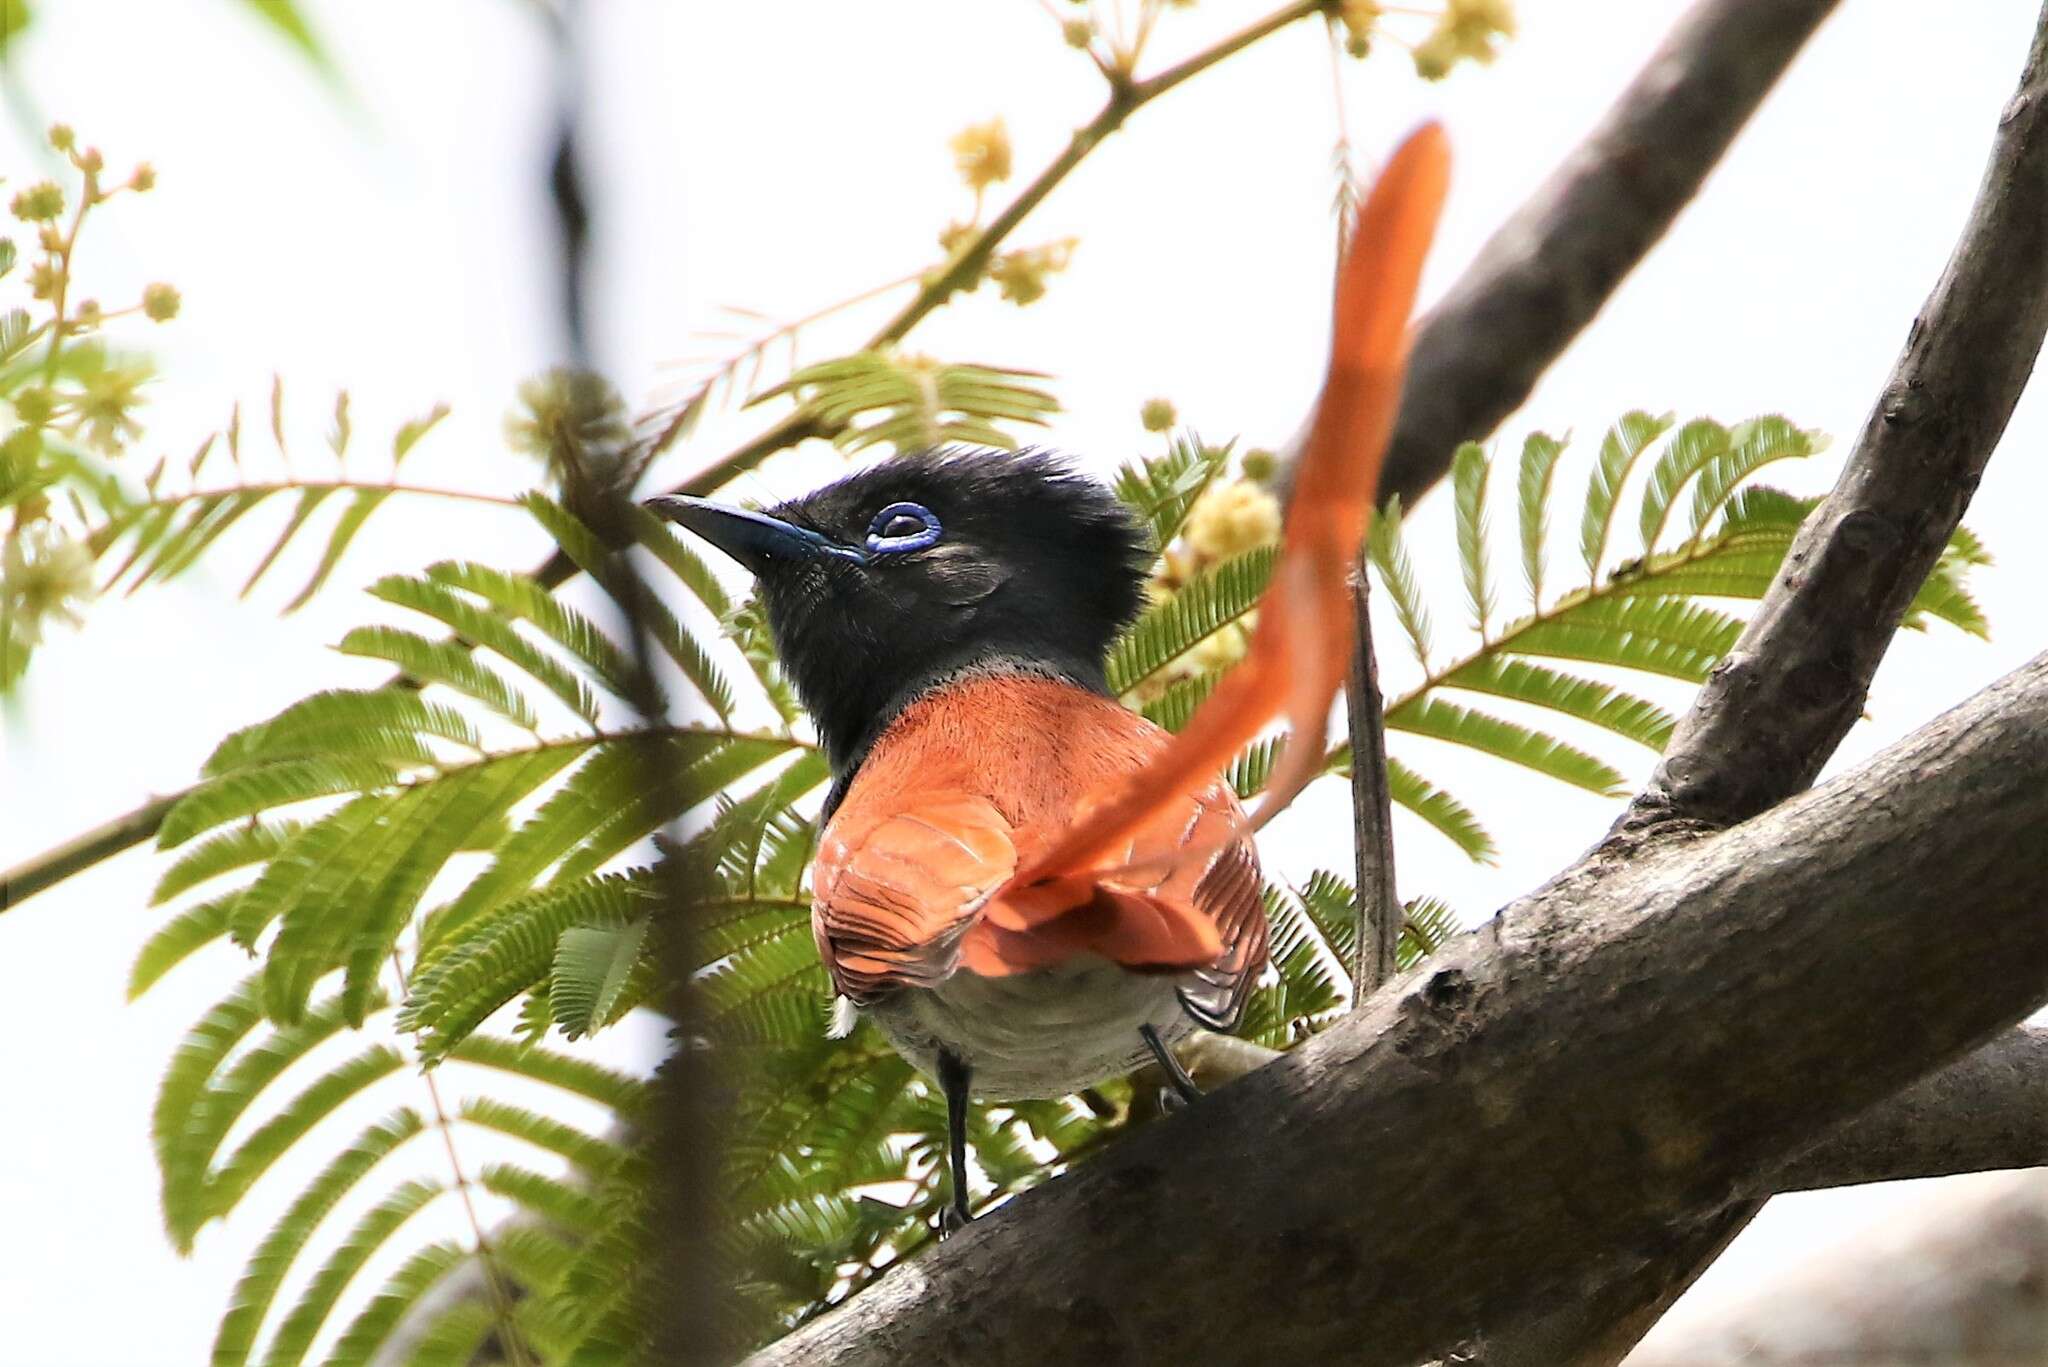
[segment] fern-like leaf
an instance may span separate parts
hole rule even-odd
[[[1709,418],[1696,418],[1682,425],[1653,465],[1651,476],[1643,494],[1639,519],[1644,555],[1655,553],[1677,497],[1692,478],[1710,464],[1723,458],[1730,449],[1730,434],[1725,427]]]
[[[341,1152],[302,1190],[254,1251],[231,1295],[229,1306],[217,1331],[212,1353],[215,1363],[244,1362],[251,1354],[261,1325],[290,1268],[329,1212],[384,1158],[427,1127],[418,1113],[403,1107],[385,1119],[365,1129],[349,1147]]]
[[[1167,599],[1148,608],[1112,648],[1106,666],[1111,692],[1121,695],[1143,683],[1216,632],[1238,621],[1255,606],[1270,577],[1276,554],[1271,547],[1258,548],[1203,569]]]
[[[1654,416],[1637,409],[1622,416],[1604,436],[1588,488],[1581,522],[1581,550],[1589,576],[1597,577],[1607,546],[1621,489],[1638,458],[1674,422],[1674,414]]]
[[[1412,563],[1405,546],[1402,513],[1399,500],[1395,498],[1372,523],[1368,536],[1368,560],[1393,604],[1396,617],[1418,660],[1427,671],[1431,630],[1429,616]]]
[[[1390,710],[1386,717],[1387,728],[1461,744],[1604,796],[1618,796],[1624,791],[1622,775],[1603,761],[1558,739],[1526,727],[1428,696]]]
[[[1463,443],[1454,454],[1452,469],[1456,538],[1467,597],[1477,632],[1484,640],[1495,601],[1489,575],[1485,502],[1490,463],[1483,449],[1476,443]]]
[[[1165,548],[1176,538],[1193,506],[1226,466],[1232,446],[1210,447],[1193,435],[1184,433],[1174,436],[1165,454],[1122,465],[1113,483],[1116,494],[1151,531],[1154,547]]]

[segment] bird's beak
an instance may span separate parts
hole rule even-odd
[[[777,568],[830,556],[861,562],[867,558],[861,550],[839,544],[815,531],[760,513],[683,495],[669,495],[646,500],[644,506],[706,540],[759,577]]]

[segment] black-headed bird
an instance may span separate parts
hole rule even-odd
[[[813,932],[835,989],[941,1086],[948,1101],[953,1218],[966,1221],[965,1134],[968,1100],[1065,1096],[1155,1059],[1185,1097],[1194,1092],[1171,1047],[1196,1027],[1230,1030],[1268,956],[1253,824],[1221,774],[1236,752],[1279,712],[1293,727],[1261,813],[1270,813],[1320,771],[1328,710],[1347,669],[1352,633],[1347,585],[1365,529],[1400,386],[1407,320],[1448,175],[1444,136],[1431,124],[1405,142],[1361,207],[1338,278],[1330,368],[1300,456],[1280,553],[1249,652],[1175,737],[1121,705],[1106,686],[1104,656],[1139,608],[1152,547],[1109,489],[1043,452],[933,451],[881,463],[764,513],[675,496],[649,503],[750,569],[782,663],[815,722],[833,773],[812,880]]]

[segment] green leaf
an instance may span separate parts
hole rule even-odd
[[[317,594],[337,567],[348,546],[369,518],[392,491],[388,489],[364,488],[355,492],[330,533],[324,550],[313,574],[299,592],[281,611],[287,614],[297,611]]]
[[[1428,667],[1430,620],[1413,566],[1404,543],[1402,511],[1397,497],[1372,521],[1367,544],[1368,560],[1379,576],[1382,587],[1392,600],[1396,617],[1414,652],[1426,671]]]
[[[1641,596],[1606,596],[1586,599],[1513,633],[1512,648],[1515,652],[1621,666],[1698,683],[1735,644],[1743,624],[1719,612],[1684,599]]]
[[[1442,685],[1485,693],[1552,710],[1597,725],[1661,753],[1675,724],[1675,719],[1651,702],[1618,689],[1521,660],[1487,654],[1453,670],[1442,679]]]
[[[577,927],[566,931],[557,942],[548,990],[555,1021],[570,1039],[580,1038],[611,1022],[630,973],[641,961],[648,924],[645,918],[617,928]]]
[[[334,1158],[297,1197],[257,1247],[231,1295],[229,1306],[217,1331],[213,1352],[214,1362],[244,1361],[252,1352],[258,1330],[291,1267],[329,1212],[386,1156],[426,1128],[418,1113],[403,1107],[385,1119],[365,1129],[352,1145]]]
[[[518,632],[511,622],[437,582],[403,576],[391,576],[374,583],[368,591],[373,597],[424,614],[446,625],[467,641],[497,654],[553,694],[593,728],[597,724],[599,707],[589,687],[557,658]]]
[[[337,492],[337,485],[320,485],[301,490],[295,509],[283,529],[241,587],[238,596],[247,597],[305,525],[319,505],[331,494]]]
[[[1454,454],[1452,466],[1456,535],[1467,598],[1479,636],[1484,640],[1494,602],[1487,561],[1487,531],[1485,500],[1490,464],[1483,449],[1475,442],[1463,443]]]
[[[410,1219],[435,1200],[447,1189],[437,1182],[411,1180],[402,1183],[377,1204],[363,1214],[307,1284],[270,1341],[263,1360],[265,1367],[287,1367],[304,1361],[314,1341],[352,1280]]]
[[[32,317],[26,309],[14,308],[0,316],[0,364],[11,360],[32,342],[35,330]],[[0,264],[0,274],[4,274],[7,267],[12,262],[14,251],[11,241],[6,244],[6,264]]]
[[[645,1115],[651,1092],[646,1082],[577,1056],[491,1036],[471,1035],[451,1050],[450,1060],[504,1071],[578,1095],[619,1113],[623,1119],[634,1120]]]
[[[1572,440],[1568,431],[1563,442],[1542,432],[1531,432],[1522,443],[1522,466],[1516,480],[1516,518],[1522,530],[1522,576],[1530,588],[1530,608],[1542,612],[1542,558],[1544,554],[1544,541],[1550,532],[1550,483],[1556,474],[1556,459],[1565,453],[1565,444]]]
[[[388,760],[361,755],[336,758],[296,759],[237,771],[197,785],[168,812],[158,834],[159,847],[169,849],[224,823],[314,798],[360,793],[390,785],[398,779],[397,767]]]
[[[225,1218],[263,1175],[318,1125],[355,1097],[383,1079],[397,1075],[406,1065],[406,1059],[393,1047],[376,1044],[340,1064],[331,1067],[249,1135],[207,1178],[206,1204],[212,1217]],[[333,1032],[322,1031],[322,1040]]]
[[[1318,869],[1312,872],[1307,882],[1298,892],[1298,901],[1318,934],[1340,965],[1348,966],[1355,961],[1358,947],[1359,917],[1356,890],[1350,883],[1327,871]]]
[[[127,999],[133,1002],[179,963],[205,945],[228,934],[231,912],[238,895],[231,893],[222,897],[199,903],[184,910],[156,931],[144,945],[131,969]]]
[[[527,988],[547,980],[562,936],[576,926],[621,929],[643,918],[651,908],[651,877],[642,870],[632,875],[601,875],[578,882],[538,890],[501,907],[486,925],[474,927],[415,972],[408,1001],[399,1018],[400,1028],[418,1033],[424,1056],[438,1058]]]
[[[375,625],[355,628],[336,647],[341,654],[386,661],[402,669],[413,680],[447,686],[528,731],[538,731],[538,721],[528,702],[498,673],[456,642],[432,639],[397,627]]]
[[[293,820],[270,823],[252,823],[220,833],[185,852],[161,876],[151,896],[150,906],[162,905],[190,888],[232,871],[268,861],[304,827]]]
[[[232,733],[214,749],[201,770],[209,777],[220,777],[242,769],[283,761],[356,755],[420,764],[434,763],[435,755],[427,741],[442,739],[472,751],[482,751],[481,741],[471,722],[455,709],[425,701],[416,691],[398,686],[367,690],[329,690],[308,696],[268,720]]]
[[[1387,728],[1461,744],[1604,796],[1618,796],[1624,791],[1622,774],[1602,761],[1558,739],[1525,727],[1428,696],[1390,710],[1386,717]]]
[[[587,617],[566,605],[534,580],[475,563],[443,561],[427,568],[428,579],[475,595],[500,612],[527,621],[562,648],[611,693],[629,702],[634,698],[633,667],[627,653]]]
[[[1255,606],[1271,575],[1276,553],[1273,547],[1260,547],[1203,569],[1167,599],[1148,608],[1112,648],[1106,665],[1110,692],[1122,696],[1223,628],[1236,622]]]
[[[1672,425],[1674,414],[1655,416],[1636,409],[1622,416],[1604,435],[1594,471],[1591,476],[1582,517],[1581,548],[1588,574],[1597,578],[1613,523],[1618,497],[1631,469],[1646,448]]]
[[[1440,899],[1426,896],[1412,900],[1406,905],[1403,930],[1397,948],[1397,967],[1403,971],[1440,949],[1442,945],[1462,931],[1462,920],[1451,906]]]
[[[580,1234],[592,1232],[603,1225],[605,1214],[601,1203],[594,1197],[565,1182],[515,1164],[491,1163],[482,1168],[478,1181],[487,1191],[513,1201],[527,1211],[552,1224]]]
[[[325,1367],[357,1367],[380,1359],[379,1352],[399,1328],[449,1274],[468,1263],[468,1251],[451,1241],[440,1241],[418,1249],[396,1270],[372,1300],[359,1313],[336,1342],[325,1361]]]
[[[1491,836],[1472,813],[1452,795],[1434,785],[1397,759],[1388,758],[1390,796],[1393,801],[1413,812],[1449,839],[1475,863],[1489,864],[1494,863],[1497,849]]]
[[[592,1179],[602,1178],[618,1167],[625,1157],[625,1147],[547,1115],[489,1097],[473,1097],[465,1100],[457,1114],[462,1120],[521,1140],[566,1160]]]
[[[1176,434],[1165,454],[1122,465],[1113,482],[1115,493],[1151,531],[1154,547],[1164,548],[1176,538],[1194,504],[1226,466],[1232,446],[1210,447],[1191,434]]]
[[[1782,416],[1766,415],[1737,424],[1729,430],[1730,448],[1701,469],[1694,492],[1691,533],[1698,537],[1714,516],[1728,501],[1738,486],[1760,469],[1779,460],[1804,458],[1826,448],[1828,440],[1820,433],[1797,428]]]
[[[560,771],[572,756],[566,748],[552,747],[475,765],[408,789],[380,808],[370,825],[352,832],[342,858],[325,862],[309,877],[283,889],[274,902],[237,913],[279,920],[279,932],[270,949],[265,970],[266,1006],[275,1019],[290,1020],[302,1009],[316,982],[338,965],[347,967],[345,1010],[357,1024],[397,940],[430,883],[455,853],[472,845],[477,832],[498,828],[511,808]]]
[[[1655,552],[1678,494],[1700,470],[1726,456],[1730,446],[1729,430],[1711,419],[1700,418],[1684,423],[1656,461],[1648,485],[1644,490],[1639,521],[1645,555]]]
[[[399,467],[415,445],[434,427],[450,413],[450,406],[444,402],[436,404],[424,417],[407,421],[395,432],[392,449],[392,461],[394,470]]]
[[[333,75],[333,63],[294,0],[243,0],[244,4],[303,57],[324,75]]]

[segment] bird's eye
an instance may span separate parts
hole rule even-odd
[[[942,529],[938,518],[928,509],[916,503],[898,502],[884,507],[872,519],[866,541],[868,550],[877,554],[919,550],[935,544],[940,538]]]

